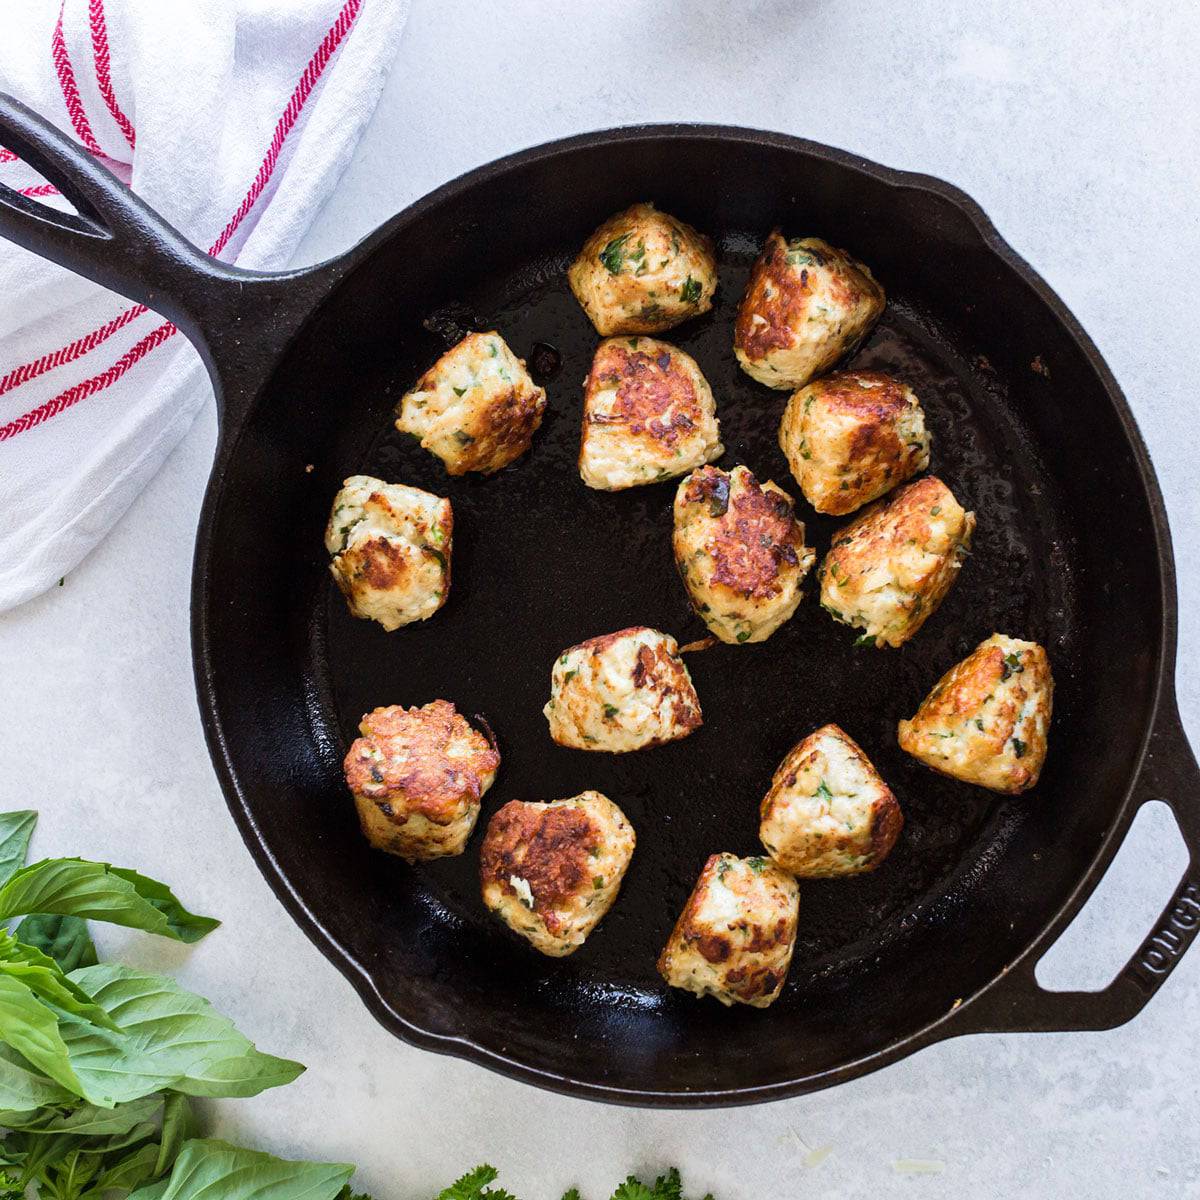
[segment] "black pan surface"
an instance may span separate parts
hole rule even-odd
[[[876,1068],[942,1036],[984,1029],[1104,1028],[1128,1019],[1146,1003],[1194,936],[1188,875],[1151,936],[1109,988],[1095,994],[1041,992],[1032,966],[1094,887],[1140,803],[1152,795],[1172,801],[1194,855],[1200,847],[1196,769],[1173,707],[1174,579],[1165,518],[1147,458],[1122,397],[1099,355],[1056,297],[955,189],[781,135],[711,127],[651,127],[588,135],[502,159],[426,197],[340,260],[290,276],[256,277],[208,265],[112,182],[9,101],[0,131],[127,245],[120,261],[65,229],[30,225],[28,202],[0,195],[0,226],[42,252],[161,305],[200,341],[225,406],[220,447],[198,540],[193,612],[198,688],[213,756],[235,818],[276,893],[387,1026],[404,1038],[569,1093],[637,1104],[739,1104],[807,1091]],[[945,603],[903,651],[863,649],[808,596],[793,620],[761,646],[715,646],[688,659],[707,720],[690,739],[618,758],[556,748],[541,714],[554,656],[578,640],[641,622],[689,640],[703,636],[670,560],[670,482],[611,495],[585,489],[576,472],[582,382],[598,338],[564,286],[563,269],[589,231],[615,209],[649,198],[718,239],[721,279],[715,311],[666,335],[696,358],[715,390],[728,466],[741,463],[797,493],[775,440],[784,397],[745,378],[731,356],[732,316],[759,241],[774,224],[840,244],[870,265],[889,293],[887,313],[852,365],[892,371],[917,389],[933,434],[933,469],[979,517],[974,551]],[[383,703],[420,704],[441,696],[489,721],[505,756],[480,824],[509,798],[550,799],[596,787],[621,804],[638,831],[638,848],[618,902],[584,947],[566,960],[546,960],[485,914],[477,894],[478,831],[462,857],[410,867],[366,847],[340,774],[360,714]],[[898,795],[908,824],[893,854],[872,876],[802,885],[799,943],[784,996],[768,1010],[730,1010],[664,987],[653,964],[704,859],[714,851],[755,852],[757,803],[787,748],[822,722],[836,721],[861,743]],[[1034,792],[1009,800],[930,774],[898,752],[894,731],[945,669],[994,630],[1043,642],[1057,681],[1049,762]],[[454,582],[449,602],[432,620],[392,633],[350,618],[330,581],[320,535],[341,479],[363,471],[449,495],[455,508]],[[454,478],[390,426],[396,400],[468,328],[497,328],[521,356],[549,344],[561,359],[533,451],[493,478]],[[820,554],[840,524],[799,504]]]

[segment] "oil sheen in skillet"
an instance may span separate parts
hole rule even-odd
[[[653,964],[702,865],[711,852],[757,853],[757,806],[781,757],[802,735],[835,721],[860,743],[900,799],[907,825],[893,853],[877,872],[856,879],[803,883],[798,941],[788,985],[775,1010],[845,986],[878,961],[921,909],[936,906],[961,874],[987,869],[981,847],[998,839],[1024,800],[1008,801],[924,771],[896,747],[896,720],[911,713],[942,672],[995,629],[1041,641],[1055,660],[1068,661],[1072,605],[1055,505],[1015,415],[983,364],[956,359],[930,320],[908,309],[890,280],[886,315],[851,365],[894,373],[917,390],[933,436],[932,469],[979,518],[972,555],[945,603],[903,651],[854,648],[855,633],[820,611],[811,579],[796,616],[764,644],[715,647],[688,659],[705,713],[705,727],[684,741],[626,756],[585,754],[554,746],[542,715],[555,653],[587,637],[639,623],[657,627],[685,642],[705,636],[671,561],[671,504],[677,480],[612,494],[586,489],[577,472],[582,386],[599,339],[567,288],[563,254],[426,315],[432,357],[471,327],[498,329],[550,393],[545,419],[529,454],[494,478],[451,478],[411,440],[386,427],[358,470],[451,497],[455,514],[454,584],[449,602],[433,620],[389,634],[349,616],[332,586],[322,594],[333,702],[347,744],[361,714],[381,704],[421,704],[441,696],[491,721],[505,758],[485,803],[478,829],[507,799],[546,800],[598,789],[619,804],[637,830],[638,848],[616,905],[580,951],[565,962],[544,961],[485,913],[478,894],[478,831],[461,857],[411,866],[373,855],[381,880],[416,871],[428,906],[446,922],[481,928],[479,971],[521,972],[536,986],[566,971],[572,983],[638,1005],[695,1005],[691,996],[669,996]],[[800,497],[776,440],[786,396],[755,384],[737,367],[732,348],[732,321],[758,241],[737,233],[723,238],[715,310],[664,335],[697,359],[716,395],[727,469],[740,462]],[[846,518],[819,517],[800,499],[797,510],[820,557]],[[1055,722],[1071,721],[1072,688],[1061,679]],[[397,376],[389,387],[398,397],[413,379]]]

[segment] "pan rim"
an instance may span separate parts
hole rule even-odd
[[[1176,577],[1167,513],[1150,456],[1127,400],[1103,355],[1060,297],[1000,233],[980,205],[959,187],[934,176],[890,167],[851,153],[791,134],[709,123],[666,123],[617,126],[536,144],[475,167],[423,195],[340,256],[300,273],[347,275],[400,229],[434,208],[509,171],[580,149],[642,141],[690,140],[772,147],[834,163],[899,190],[911,190],[939,197],[964,214],[982,243],[1034,291],[1092,368],[1117,416],[1138,473],[1152,525],[1158,566],[1160,626],[1150,709],[1116,814],[1079,881],[1029,944],[959,1006],[901,1038],[825,1071],[775,1083],[699,1091],[657,1090],[576,1079],[517,1060],[466,1035],[442,1033],[418,1024],[395,1010],[381,994],[369,970],[343,946],[299,895],[273,854],[239,784],[221,727],[217,689],[210,669],[208,569],[216,513],[221,504],[226,468],[237,452],[238,430],[226,439],[223,431],[201,512],[193,564],[192,605],[193,662],[201,718],[210,755],[228,807],[254,861],[283,907],[319,950],[347,978],[373,1016],[394,1035],[419,1048],[457,1057],[529,1084],[574,1097],[638,1107],[689,1109],[757,1104],[804,1094],[846,1081],[891,1064],[938,1040],[973,1031],[960,1015],[1021,963],[1035,963],[1078,913],[1115,856],[1132,815],[1131,804],[1153,730],[1165,700],[1173,696],[1177,625]]]

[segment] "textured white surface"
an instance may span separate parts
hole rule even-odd
[[[458,1170],[486,1157],[527,1200],[556,1196],[571,1182],[599,1197],[626,1171],[680,1163],[690,1188],[728,1198],[818,1195],[843,1197],[1186,1196],[1200,1188],[1194,1015],[1200,1002],[1200,951],[1186,959],[1140,1019],[1111,1034],[962,1038],[833,1091],[757,1109],[695,1114],[633,1112],[567,1101],[404,1046],[384,1034],[274,901],[229,822],[205,753],[192,690],[187,623],[191,543],[216,428],[210,409],[113,534],[61,587],[0,620],[0,710],[5,714],[0,803],[43,810],[35,850],[116,859],[170,880],[192,905],[225,918],[224,928],[191,952],[127,936],[108,942],[136,961],[170,966],[229,1012],[267,1048],[307,1061],[309,1073],[284,1091],[220,1107],[220,1132],[286,1151],[357,1160],[361,1182],[381,1199],[424,1196]],[[622,4],[416,0],[391,82],[340,191],[319,219],[297,262],[337,252],[431,187],[494,156],[559,135],[640,120],[711,120],[783,129],[959,183],[1063,296],[1107,357],[1131,401],[1156,463],[1173,525],[1180,580],[1182,647],[1200,641],[1200,499],[1191,434],[1200,366],[1189,287],[1200,256],[1197,45],[1200,8],[1140,1],[1086,5],[800,0],[725,5],[714,0],[626,0]],[[1148,810],[1105,886],[1042,972],[1056,984],[1096,986],[1114,973],[1175,884],[1183,858],[1169,816]],[[1200,734],[1200,664],[1186,652],[1179,663],[1181,704],[1193,738]],[[938,1165],[937,1173],[903,1174],[903,1159]],[[819,1166],[805,1166],[810,1149],[834,1148]]]

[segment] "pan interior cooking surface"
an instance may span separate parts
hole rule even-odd
[[[284,357],[253,409],[222,448],[211,496],[211,550],[203,560],[200,666],[235,816],[280,895],[389,1028],[410,1039],[564,1091],[629,1102],[703,1104],[753,1101],[812,1089],[870,1068],[926,1041],[945,1015],[1002,974],[1042,933],[1088,875],[1123,807],[1153,707],[1163,621],[1154,520],[1130,433],[1095,358],[1052,298],[950,190],[771,135],[632,132],[561,143],[483,169],[419,203],[352,255],[348,272]],[[684,741],[619,757],[556,748],[542,715],[555,655],[587,637],[645,623],[687,642],[706,634],[690,610],[670,554],[672,482],[611,494],[586,489],[576,470],[583,381],[599,339],[567,290],[563,270],[588,233],[609,214],[645,198],[718,239],[721,276],[715,311],[664,335],[696,358],[716,396],[727,468],[739,463],[799,496],[775,439],[785,396],[752,383],[734,364],[733,315],[757,247],[773,223],[841,245],[872,268],[890,296],[886,314],[852,365],[894,372],[918,391],[933,435],[932,469],[979,518],[973,553],[943,605],[902,651],[854,648],[856,633],[819,609],[811,577],[797,615],[764,644],[716,647],[688,656],[706,723]],[[802,885],[799,938],[787,988],[768,1010],[729,1009],[665,987],[653,964],[708,854],[757,851],[757,806],[784,752],[815,727],[833,720],[859,742],[897,794],[908,822],[896,849],[873,875]],[[438,698],[485,718],[497,733],[504,760],[465,855],[411,867],[366,846],[340,767],[364,711]],[[625,809],[639,844],[616,904],[579,952],[559,961],[541,957],[483,910],[476,881],[482,826],[506,800],[565,797],[600,790]],[[1058,682],[1048,762],[1035,791],[1012,800],[933,775],[897,750],[896,728],[944,671],[994,630],[1045,644]],[[535,368],[539,343],[558,352],[546,417],[529,453],[496,477],[447,478],[440,463],[391,427],[395,403],[444,349],[470,328],[494,328]],[[451,497],[455,515],[452,592],[440,613],[391,634],[349,616],[329,577],[322,530],[343,477],[364,472]],[[800,501],[811,544],[823,555],[842,519],[817,517]]]
[[[352,619],[332,584],[316,592],[314,668],[326,673],[323,718],[349,743],[361,714],[378,705],[450,699],[466,714],[482,714],[496,731],[504,757],[500,777],[485,799],[479,828],[509,798],[546,800],[598,788],[625,809],[639,842],[618,902],[583,948],[565,962],[544,960],[483,910],[478,889],[478,833],[462,856],[411,867],[377,853],[365,859],[374,889],[397,902],[415,884],[439,922],[473,932],[470,968],[479,978],[520,977],[568,1011],[584,996],[723,1021],[745,1019],[666,988],[653,965],[705,859],[712,852],[758,853],[757,806],[781,757],[798,739],[825,722],[836,721],[861,743],[900,798],[906,818],[905,834],[879,871],[854,879],[802,883],[800,931],[791,976],[778,1010],[808,1014],[878,967],[920,910],[945,902],[957,873],[978,869],[987,849],[1037,799],[1010,801],[936,776],[909,760],[896,746],[895,721],[910,714],[939,675],[995,629],[1045,643],[1059,672],[1056,723],[1071,722],[1072,584],[1056,498],[1020,425],[977,364],[961,363],[935,330],[896,299],[852,365],[895,373],[920,395],[933,435],[932,468],[980,518],[973,553],[946,602],[904,651],[854,648],[855,632],[819,609],[811,574],[797,616],[764,644],[716,647],[688,656],[706,724],[683,742],[622,756],[573,751],[552,744],[543,715],[552,663],[561,650],[585,638],[640,623],[660,628],[685,643],[708,633],[690,609],[671,556],[671,506],[678,480],[607,494],[584,487],[577,471],[582,385],[599,339],[567,289],[565,253],[428,314],[426,324],[451,345],[467,328],[496,329],[531,363],[539,342],[561,355],[561,368],[548,380],[549,410],[530,453],[495,477],[447,478],[439,461],[387,426],[354,469],[451,497],[456,517],[450,602],[432,620],[386,635],[373,623]],[[726,451],[721,467],[742,463],[800,497],[776,440],[785,395],[754,384],[736,365],[731,346],[733,317],[757,246],[750,234],[723,238],[720,293],[714,312],[662,336],[694,355],[714,389]],[[847,518],[819,517],[801,500],[799,512],[820,555]],[[397,398],[426,363],[402,362],[379,384]],[[351,798],[336,784],[327,800],[353,824]]]

